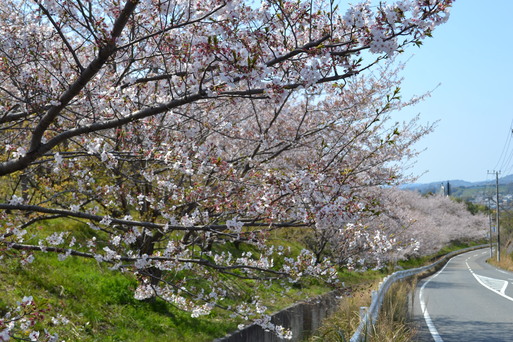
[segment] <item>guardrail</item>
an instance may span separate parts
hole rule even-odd
[[[432,264],[418,268],[398,271],[388,276],[381,282],[377,291],[373,291],[372,296],[371,304],[367,310],[361,310],[360,323],[356,331],[351,338],[349,342],[361,342],[366,336],[367,328],[377,321],[384,298],[391,285],[395,282],[415,275],[427,271],[429,271],[443,264],[456,255],[483,248],[489,247],[491,245],[481,245],[478,246],[467,248],[449,253],[439,259],[439,260]]]

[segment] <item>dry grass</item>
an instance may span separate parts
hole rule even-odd
[[[411,341],[415,334],[415,330],[410,321],[409,298],[412,294],[416,286],[416,279],[398,282],[393,284],[385,297],[379,319],[372,332],[368,341],[377,342],[403,342]]]
[[[409,321],[408,299],[416,285],[416,281],[407,281],[395,283],[390,289],[385,297],[378,322],[369,331],[364,341],[373,342],[401,342],[411,341],[415,335],[415,331]],[[309,342],[344,342],[349,341],[359,324],[360,320],[360,307],[369,307],[371,300],[371,293],[373,289],[377,288],[377,282],[370,287],[362,288],[353,291],[351,295],[343,299],[337,312],[323,322],[323,326],[318,330],[314,336],[309,339]]]
[[[369,306],[371,299],[371,294],[373,289],[377,288],[378,281],[367,286],[351,290],[349,295],[345,296],[341,301],[338,310],[324,321],[321,327],[309,340],[309,342],[335,342],[348,341],[358,326],[360,321],[360,308]]]
[[[507,254],[505,253],[501,253],[500,262],[497,262],[496,255],[493,257],[487,260],[489,263],[499,268],[510,271],[513,271],[513,260],[512,255]]]

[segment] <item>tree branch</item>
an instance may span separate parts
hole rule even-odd
[[[38,158],[43,153],[49,149],[41,149],[41,142],[44,134],[48,128],[65,107],[69,104],[74,97],[78,95],[103,66],[109,58],[115,52],[116,42],[119,37],[129,18],[137,6],[138,1],[132,0],[128,0],[113,26],[110,38],[100,49],[98,55],[80,75],[76,81],[60,96],[58,105],[51,107],[34,129],[29,149],[27,154],[21,164],[25,166],[32,161]],[[0,175],[5,174],[3,168],[5,167],[0,167]],[[10,173],[15,170],[11,169]]]
[[[43,5],[41,2],[37,2],[40,8],[46,16],[56,30],[59,35],[71,54],[80,72],[84,71],[84,67],[81,64],[79,59],[71,45],[66,38],[62,31],[58,25],[54,20],[49,12]]]
[[[282,62],[295,56],[302,53],[305,53],[310,49],[318,46],[331,37],[330,35],[326,35],[315,41],[310,42],[301,47],[290,52],[282,56],[275,58],[265,64],[269,67],[281,62]]]
[[[82,212],[60,209],[48,208],[35,205],[13,204],[0,203],[0,210],[16,210],[28,212],[35,212],[56,215],[63,217],[72,217],[90,220],[95,222],[99,222],[107,218],[106,216],[90,214]],[[111,225],[116,224],[126,226],[137,226],[152,229],[165,229],[176,231],[217,231],[227,229],[227,225],[215,225],[193,226],[188,227],[184,226],[168,225],[151,222],[127,220],[108,217],[111,223]],[[289,227],[303,227],[308,226],[305,224],[300,224],[292,222],[284,223],[272,223],[250,222],[246,221],[248,226],[257,227],[282,228]]]

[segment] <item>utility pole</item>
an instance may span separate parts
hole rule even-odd
[[[491,206],[491,197],[487,197],[488,203],[488,208],[489,226],[489,233],[490,251],[490,258],[494,257],[493,256],[493,236],[492,225]]]
[[[500,172],[496,172],[496,199],[497,205],[496,212],[496,216],[497,236],[497,261],[500,262],[500,232],[499,213],[500,209],[499,196],[499,189],[498,176]]]
[[[492,174],[495,173],[496,177],[496,219],[497,239],[497,261],[500,262],[500,235],[499,214],[499,188],[498,177],[500,173],[500,171],[493,171]]]

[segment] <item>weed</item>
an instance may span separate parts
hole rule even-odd
[[[321,327],[309,340],[309,342],[318,342],[322,341],[331,342],[344,342],[348,341],[356,330],[360,322],[360,308],[369,306],[372,290],[376,288],[379,282],[378,280],[374,280],[366,285],[350,290],[346,296],[341,299],[339,306],[336,312],[329,317],[325,319]]]
[[[382,342],[403,342],[411,341],[415,334],[415,330],[411,324],[408,304],[409,302],[409,295],[413,293],[417,283],[416,279],[396,282],[391,286],[384,299],[378,322],[373,327],[369,341]]]
[[[363,339],[369,342],[401,342],[411,341],[415,334],[415,330],[409,320],[408,297],[412,292],[416,285],[416,280],[398,282],[392,285],[384,299],[382,309],[378,321],[368,330]],[[342,299],[338,311],[324,321],[323,325],[315,335],[309,339],[309,342],[318,342],[322,341],[331,342],[345,342],[349,340],[356,330],[360,322],[360,311],[362,307],[369,307],[371,300],[371,290],[377,287],[378,283],[376,281],[372,286],[368,287],[359,288],[347,296]]]
[[[510,271],[513,271],[513,258],[511,254],[503,253],[501,253],[500,261],[498,262],[495,255],[491,258],[487,260],[489,263],[499,268]]]

